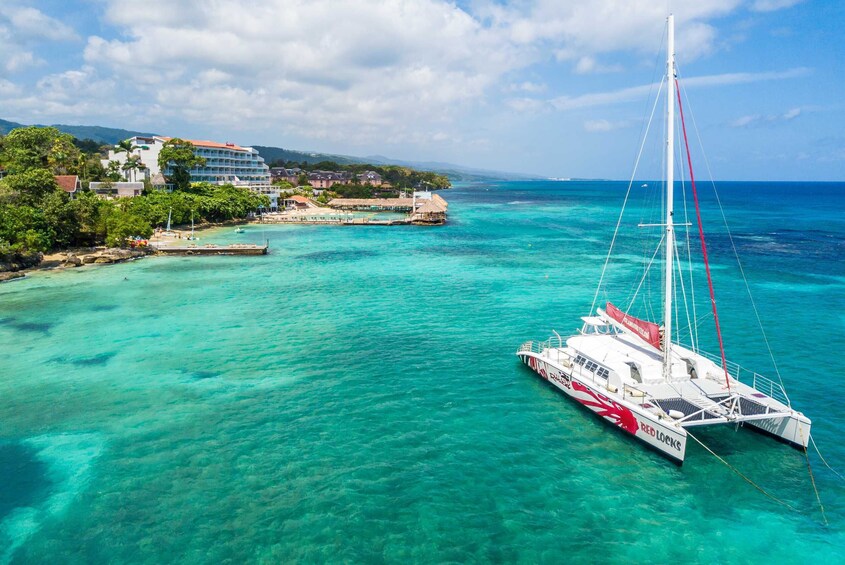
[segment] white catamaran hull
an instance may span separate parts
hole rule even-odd
[[[617,397],[612,398],[604,388],[587,380],[580,379],[569,369],[542,358],[536,353],[525,351],[518,354],[521,360],[544,379],[604,419],[679,465],[684,461],[687,433],[681,426],[670,424],[641,409],[636,405]]]
[[[751,426],[757,431],[775,438],[799,450],[803,450],[807,448],[809,443],[811,427],[811,421],[802,415],[796,414],[788,417],[773,419],[764,419],[753,421],[745,422],[745,425]]]

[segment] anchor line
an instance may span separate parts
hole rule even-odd
[[[810,442],[812,443],[815,450],[823,464],[831,471],[841,480],[845,481],[845,477],[842,475],[831,466],[827,462],[824,458],[819,450],[812,434],[810,434]]]
[[[825,525],[829,525],[825,512],[814,477],[811,466],[809,456],[806,445],[803,448],[807,466],[808,472],[815,495],[824,521]],[[801,436],[802,444],[803,446],[803,429],[799,422],[798,427],[799,435]]]
[[[776,497],[764,489],[712,450],[700,440],[687,430],[687,435],[693,439],[707,451],[715,457],[722,463],[764,495],[773,501],[799,514],[802,514],[802,512],[783,500]]]

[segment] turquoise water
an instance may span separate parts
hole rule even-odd
[[[625,186],[615,183],[533,183],[466,185],[448,192],[450,224],[443,227],[250,226],[243,235],[228,229],[200,236],[220,243],[271,240],[269,257],[160,257],[114,266],[39,273],[0,288],[0,563],[199,562],[668,562],[835,562],[845,554],[845,494],[841,480],[810,457],[830,525],[824,526],[801,453],[745,429],[715,428],[698,434],[712,449],[800,512],[774,504],[692,442],[679,469],[603,424],[535,377],[512,353],[521,342],[575,329],[591,303]],[[845,421],[837,396],[845,393],[845,339],[845,184],[724,184],[720,194],[792,402],[814,419],[814,436],[828,461],[845,470],[845,448],[835,432]],[[738,274],[725,260],[730,241],[716,228],[710,240],[729,357],[771,375]],[[628,261],[610,272],[625,275],[641,250],[620,244]]]

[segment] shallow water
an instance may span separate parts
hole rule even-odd
[[[265,257],[159,257],[113,266],[41,273],[0,286],[0,549],[0,562],[30,563],[58,557],[65,563],[350,561],[354,562],[509,561],[544,562],[645,561],[838,561],[845,550],[845,494],[839,480],[813,456],[811,460],[830,525],[823,526],[801,453],[746,430],[714,429],[697,433],[716,452],[801,512],[777,506],[692,442],[679,469],[597,420],[535,377],[512,353],[522,341],[572,331],[589,308],[625,188],[617,183],[488,183],[448,191],[450,223],[443,227],[251,226],[241,235],[228,228],[200,236],[221,243],[270,240],[271,254]],[[835,397],[845,389],[842,379],[845,317],[845,185],[724,183],[719,189],[758,309],[793,403],[814,419],[814,435],[827,460],[845,469],[845,451],[835,432],[845,421]],[[738,270],[726,261],[732,243],[717,223],[709,239],[729,356],[744,365],[772,374]],[[620,243],[623,260],[610,265],[612,280],[640,269],[641,248]],[[630,282],[608,285],[608,294],[626,298]]]

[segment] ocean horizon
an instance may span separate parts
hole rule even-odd
[[[260,562],[838,562],[845,553],[845,489],[812,448],[808,456],[825,515],[819,509],[803,453],[745,428],[719,427],[695,432],[714,452],[792,510],[762,494],[701,447],[690,441],[684,466],[677,467],[587,412],[522,365],[514,353],[521,342],[574,333],[589,310],[628,182],[531,180],[461,183],[442,193],[449,204],[447,225],[438,227],[249,225],[241,235],[231,226],[202,232],[200,243],[270,243],[270,255],[259,257],[154,257],[116,265],[36,272],[0,286],[0,518],[0,565],[59,560],[63,563]],[[813,436],[824,458],[841,474],[845,469],[845,446],[837,437],[845,416],[836,404],[845,371],[845,182],[733,182],[719,181],[719,201],[699,182],[728,359],[773,378],[779,371],[793,405],[813,420]],[[642,247],[621,241],[602,299],[625,300],[642,260]],[[739,269],[730,260],[735,246],[778,367],[772,365]],[[732,235],[725,231],[717,206],[723,207]]]

